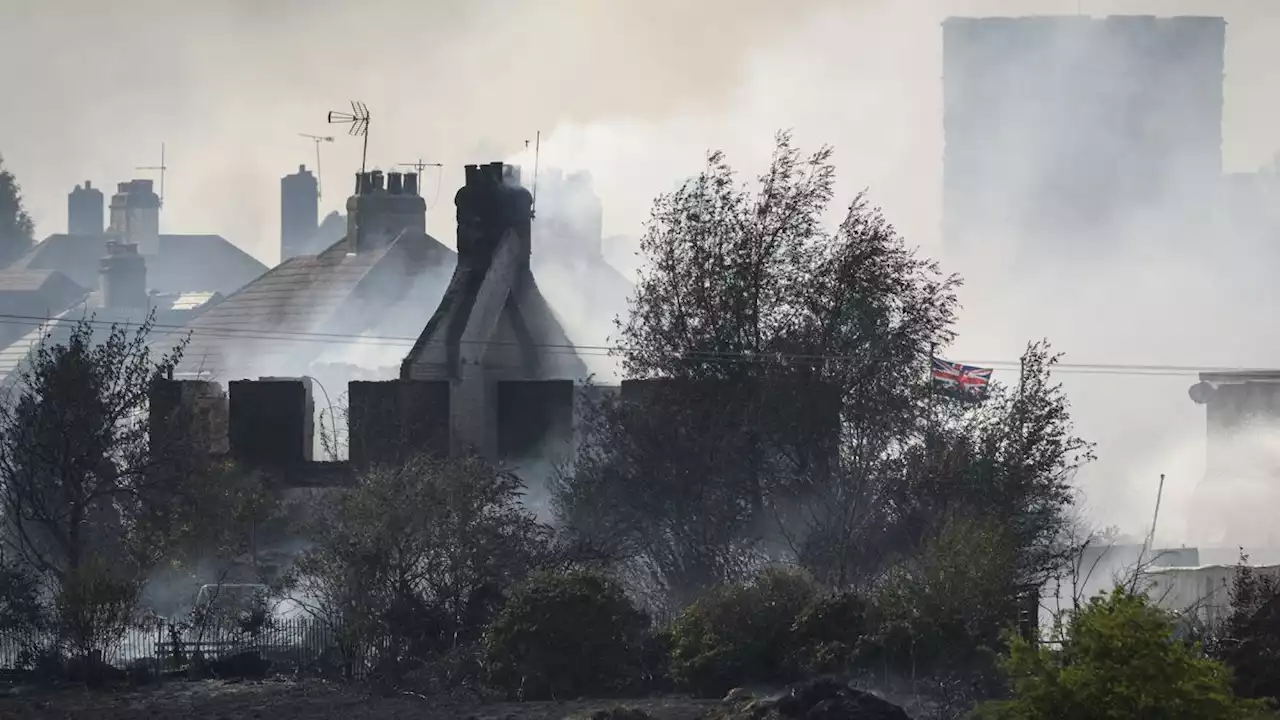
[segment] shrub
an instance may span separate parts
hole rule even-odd
[[[1025,639],[1013,637],[1003,668],[1012,686],[1012,699],[982,704],[975,716],[989,720],[1028,720],[1044,718],[1179,718],[1187,720],[1230,720],[1259,717],[1266,708],[1261,702],[1236,698],[1230,685],[1230,674],[1222,663],[1202,656],[1197,648],[1173,638],[1174,626],[1168,614],[1150,605],[1146,597],[1118,588],[1109,594],[1097,597],[1069,618],[1066,640],[1060,650],[1032,644]]]
[[[0,634],[26,639],[34,636],[48,626],[47,610],[41,601],[41,587],[39,577],[24,566],[0,555]]]
[[[671,672],[677,683],[686,689],[704,696],[716,696],[744,683],[788,680],[796,673],[786,660],[792,647],[791,632],[796,619],[819,595],[819,588],[807,575],[793,571],[765,570],[750,584],[717,588],[685,609],[673,623],[671,631]]]
[[[596,572],[581,570],[563,574],[540,573],[518,586],[487,632],[483,643],[491,682],[509,692],[520,691],[525,699],[567,698],[588,695],[608,695],[624,689],[640,675],[643,647],[649,625],[648,617],[634,606],[617,583]]]
[[[789,655],[789,661],[796,672],[807,675],[843,671],[859,666],[868,658],[873,646],[872,608],[865,598],[857,593],[845,592],[821,597],[802,611],[793,624],[791,641],[794,648]]]

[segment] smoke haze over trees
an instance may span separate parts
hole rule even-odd
[[[0,56],[13,68],[41,56],[40,64],[0,79],[4,97],[20,98],[0,120],[0,136],[23,138],[20,146],[5,148],[7,162],[23,183],[39,237],[62,230],[66,192],[89,177],[104,188],[152,163],[165,140],[171,166],[162,223],[167,232],[219,232],[265,261],[275,258],[279,175],[314,157],[312,145],[295,133],[323,131],[324,113],[357,96],[378,115],[370,142],[371,162],[384,168],[420,156],[444,164],[442,199],[429,212],[429,231],[448,245],[454,235],[449,191],[461,184],[461,164],[514,154],[541,128],[544,166],[591,169],[605,205],[605,235],[639,237],[651,198],[703,169],[705,147],[723,148],[750,172],[767,163],[773,129],[792,126],[803,144],[833,143],[844,157],[837,180],[844,194],[864,186],[909,240],[940,257],[942,125],[940,23],[946,15],[1093,14],[1222,14],[1228,22],[1224,128],[1225,171],[1252,171],[1271,160],[1280,119],[1280,95],[1270,77],[1280,19],[1271,3],[1248,0],[971,0],[802,2],[782,13],[770,2],[614,2],[607,11],[581,0],[417,4],[409,10],[396,3],[163,4],[142,0],[108,8],[63,1],[15,5],[0,30]],[[965,287],[956,353],[967,358],[1015,361],[1027,337],[1050,336],[1072,361],[1269,366],[1280,348],[1257,330],[1273,297],[1264,262],[1206,263],[1204,252],[1188,251],[1155,263],[1143,254],[1087,259],[1097,291],[1082,297],[1066,289],[1022,285]],[[1204,411],[1186,401],[1184,377],[1064,376],[1083,434],[1098,441],[1099,462],[1080,474],[1091,513],[1141,535],[1159,472],[1169,475],[1162,527],[1180,531],[1200,470]],[[325,188],[323,212],[339,208],[360,155],[359,143],[341,141],[324,147]],[[470,47],[497,37],[527,71],[513,76],[508,63],[470,58]],[[66,42],[104,59],[93,67],[44,50]],[[403,92],[406,75],[432,86],[430,97]],[[131,80],[121,68],[151,67],[145,85]],[[311,53],[315,47],[359,47],[359,53]],[[495,112],[491,97],[502,97],[520,112]],[[609,248],[609,258],[629,259],[635,247]]]
[[[647,578],[678,608],[711,585],[740,581],[764,560],[795,560],[830,587],[870,587],[881,574],[923,551],[952,522],[971,517],[1009,549],[1012,572],[1003,579],[1007,597],[1045,581],[1064,557],[1075,470],[1090,459],[1090,446],[1075,436],[1064,394],[1047,376],[1055,359],[1043,343],[1028,346],[1018,387],[999,389],[979,404],[935,394],[927,381],[930,357],[951,340],[957,281],[914,253],[862,196],[856,196],[835,233],[824,231],[821,219],[833,197],[830,149],[805,156],[781,133],[770,169],[750,188],[741,186],[721,154],[712,154],[707,173],[657,201],[642,244],[646,257],[631,314],[620,321],[619,352],[630,376],[664,378],[640,398],[606,398],[593,409],[574,468],[558,482],[557,503],[562,521],[620,557],[629,571]]]

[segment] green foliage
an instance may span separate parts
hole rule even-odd
[[[794,646],[789,659],[790,665],[806,675],[842,672],[861,667],[874,655],[877,619],[875,610],[863,595],[853,592],[842,592],[823,596],[804,609],[794,621],[790,643]]]
[[[1174,639],[1172,619],[1143,597],[1120,588],[1094,599],[1069,618],[1068,635],[1060,650],[1041,646],[1013,637],[1004,667],[1012,686],[1012,699],[983,704],[976,713],[977,717],[1000,720],[1077,720],[1083,718],[1176,718],[1190,720],[1219,720],[1260,717],[1266,707],[1258,702],[1238,699],[1231,689],[1229,672],[1220,662],[1201,656],[1197,648]]]
[[[884,572],[920,554],[949,515],[981,513],[1006,528],[1019,583],[1041,583],[1066,555],[1061,541],[1074,497],[1071,485],[1076,468],[1090,459],[1090,446],[1075,436],[1065,395],[1049,376],[1055,359],[1044,342],[1028,346],[1016,387],[996,387],[983,402],[957,402],[932,392],[924,379],[931,356],[953,340],[958,278],[943,275],[937,264],[917,254],[863,195],[855,196],[839,226],[829,231],[822,223],[833,197],[831,149],[804,155],[781,133],[769,168],[752,187],[742,186],[720,153],[711,154],[705,174],[656,201],[641,247],[646,259],[629,316],[619,319],[619,353],[631,378],[663,379],[665,391],[602,401],[588,419],[578,455],[554,493],[563,522],[613,553],[646,590],[666,591],[670,605],[683,606],[709,585],[738,582],[762,559],[796,561],[824,585],[839,590],[869,590]]]
[[[29,250],[33,244],[34,223],[23,206],[21,189],[12,173],[4,169],[3,158],[0,158],[0,267],[7,266]]]
[[[880,611],[878,641],[884,666],[905,678],[934,673],[980,673],[989,668],[1000,643],[1002,633],[1017,621],[1018,595],[1026,589],[1018,583],[1015,548],[1006,529],[987,518],[951,516],[918,554],[893,568],[877,591],[875,602]]]
[[[474,457],[446,459],[418,457],[398,466],[377,468],[362,475],[354,488],[335,494],[319,507],[307,529],[314,545],[298,559],[286,583],[290,594],[315,616],[341,627],[343,649],[350,662],[365,661],[376,649],[379,661],[392,674],[479,642],[484,629],[504,604],[509,590],[546,562],[551,532],[520,504],[523,487],[518,478]]]
[[[17,384],[0,410],[0,498],[8,524],[3,538],[16,559],[56,582],[88,562],[110,562],[118,572],[142,573],[155,561],[163,544],[154,532],[153,522],[168,518],[171,498],[184,476],[173,471],[188,468],[190,453],[185,446],[154,447],[148,437],[148,407],[153,382],[176,366],[186,343],[180,342],[170,354],[155,358],[146,341],[154,322],[150,316],[134,329],[113,324],[108,331],[96,333],[92,317],[77,322],[61,342],[47,335],[17,374]]]
[[[629,687],[642,672],[643,648],[650,620],[630,602],[619,584],[596,572],[580,570],[565,574],[539,573],[518,587],[486,632],[484,643],[491,682],[513,694],[517,692],[525,699],[563,699],[583,696],[606,697]]]
[[[174,540],[173,525],[201,519],[210,508],[196,504],[183,511],[176,499],[202,479],[187,443],[166,443],[150,438],[150,398],[154,383],[177,365],[186,342],[179,342],[168,354],[155,356],[147,341],[154,320],[150,316],[132,329],[118,324],[99,331],[93,318],[54,326],[12,377],[10,389],[0,409],[0,542],[5,556],[36,584],[38,597],[60,650],[72,653],[74,663],[91,670],[131,622],[144,578]],[[21,601],[29,606],[32,596],[28,592]]]
[[[676,683],[691,691],[706,696],[721,695],[731,688],[750,682],[771,682],[786,679],[794,673],[788,662],[793,644],[792,631],[796,619],[820,594],[820,589],[808,576],[794,571],[765,570],[750,584],[718,587],[688,607],[675,620],[671,629],[671,671]]]
[[[1235,691],[1243,697],[1280,699],[1280,580],[1273,575],[1261,572],[1248,565],[1248,559],[1245,555],[1238,566],[1231,593],[1231,611],[1212,642],[1213,655],[1232,669]]]

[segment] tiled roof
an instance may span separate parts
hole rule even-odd
[[[58,344],[66,342],[73,327],[82,319],[91,320],[95,341],[101,341],[114,323],[134,327],[144,321],[148,311],[135,309],[115,309],[102,307],[100,294],[94,293],[41,323],[34,323],[26,333],[0,349],[0,386],[14,379],[13,374],[48,333],[49,343]],[[192,300],[185,308],[175,309],[167,304],[156,307],[155,326],[151,334],[152,346],[157,352],[166,353],[171,350],[174,340],[173,331],[203,308]]]
[[[350,254],[342,241],[316,256],[293,257],[230,295],[188,325],[192,336],[184,356],[182,372],[203,372],[220,381],[259,375],[297,372],[296,367],[320,356],[327,348],[377,326],[401,304],[408,304],[416,297],[440,284],[440,268],[451,269],[453,252],[425,234],[406,233],[386,247]],[[422,307],[420,323],[425,324],[434,306]]]
[[[59,271],[50,269],[24,269],[8,268],[0,271],[0,293],[12,293],[16,292],[31,293],[52,292],[60,295],[69,294],[83,294],[89,291]]]
[[[80,316],[76,314],[76,310],[83,310],[83,306],[77,306],[66,310],[47,321],[38,325],[12,343],[0,350],[0,384],[6,383],[34,349],[38,347],[46,333],[52,331],[56,334],[56,325],[70,325],[62,320]]]
[[[164,234],[160,236],[159,254],[147,257],[147,287],[164,293],[198,290],[232,292],[265,272],[266,266],[220,236],[209,234],[182,235]],[[46,238],[10,267],[17,270],[58,270],[83,287],[96,288],[101,260],[106,251],[107,235],[79,235],[55,234]]]

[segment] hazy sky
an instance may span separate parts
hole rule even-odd
[[[167,143],[168,174],[164,232],[218,232],[267,263],[279,257],[279,176],[315,159],[313,145],[297,133],[334,134],[337,142],[322,146],[325,212],[344,202],[360,160],[359,142],[325,123],[326,112],[360,98],[371,109],[370,164],[383,168],[419,158],[446,164],[428,226],[446,244],[453,243],[452,196],[461,179],[461,164],[510,157],[541,129],[543,164],[591,169],[604,199],[606,233],[638,234],[652,196],[700,169],[707,147],[726,149],[735,165],[750,171],[766,159],[775,129],[793,128],[802,146],[835,145],[842,198],[865,186],[912,243],[936,250],[941,209],[941,21],[948,15],[1101,14],[1222,15],[1228,20],[1224,157],[1227,170],[1254,170],[1280,148],[1280,86],[1272,80],[1280,59],[1280,3],[1275,0],[525,0],[226,0],[11,0],[0,11],[0,82],[0,153],[23,186],[40,235],[66,231],[66,192],[86,178],[108,190],[159,160],[160,142]],[[1021,302],[1002,316],[1002,299],[968,315],[958,353],[974,358],[1014,358],[1028,336],[1046,335],[1078,362],[1280,364],[1280,343],[1257,338],[1258,304],[1228,297],[1235,280],[1227,271],[1202,291],[1227,298],[1194,319],[1221,326],[1212,343],[1187,316],[1170,319],[1167,301],[1180,291],[1136,263],[1110,269],[1113,282],[1127,291],[1090,304],[1066,297]],[[1091,504],[1103,521],[1146,523],[1157,472],[1171,473],[1172,513],[1189,513],[1185,499],[1197,478],[1204,415],[1186,399],[1187,378],[1068,378],[1084,432],[1100,442],[1101,461],[1086,479]],[[423,184],[429,203],[436,198],[437,178],[429,170]]]

